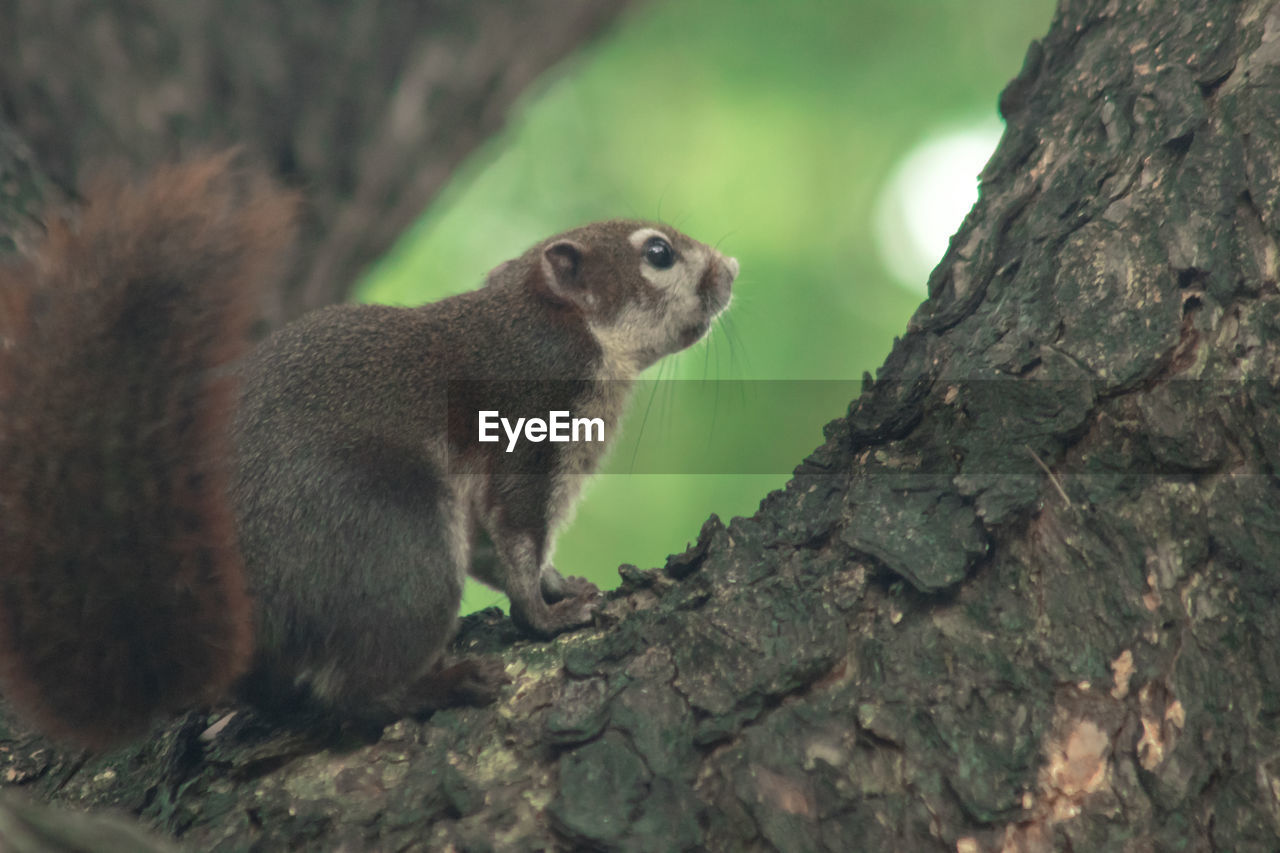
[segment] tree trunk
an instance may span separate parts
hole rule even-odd
[[[7,777],[57,801],[119,805],[197,849],[280,849],[989,850],[1274,850],[1280,841],[1280,653],[1280,503],[1276,486],[1280,447],[1280,5],[1218,0],[1064,0],[1052,26],[1000,100],[1009,130],[984,175],[982,197],[931,280],[930,297],[848,416],[827,426],[827,440],[751,520],[708,521],[696,546],[652,573],[626,567],[602,626],[544,643],[516,642],[509,624],[488,614],[471,620],[460,645],[503,653],[515,684],[494,708],[450,711],[390,727],[376,744],[263,761],[233,738],[198,740],[208,717],[191,718],[131,752],[94,759],[76,772],[65,755],[11,746]]]
[[[61,188],[73,188],[85,170],[124,163],[145,168],[186,154],[237,145],[307,196],[307,214],[294,275],[279,292],[264,294],[264,315],[271,326],[345,297],[363,270],[414,220],[466,156],[499,128],[514,100],[540,73],[611,23],[628,0],[535,0],[513,4],[496,0],[393,0],[264,2],[260,0],[0,0],[0,108],[33,153],[39,169]]]

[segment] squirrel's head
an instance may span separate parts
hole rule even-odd
[[[609,220],[580,227],[555,236],[534,247],[521,259],[527,283],[541,296],[581,316],[603,351],[605,371],[619,378],[632,376],[668,354],[687,348],[706,334],[713,319],[728,306],[739,266],[738,261],[663,224],[628,220]],[[491,274],[490,281],[500,278],[505,265]]]

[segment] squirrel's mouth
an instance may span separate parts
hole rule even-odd
[[[678,349],[685,349],[692,345],[705,336],[710,327],[712,318],[719,312],[714,312],[696,323],[683,327],[678,334]]]
[[[714,253],[712,261],[707,266],[694,288],[698,303],[697,316],[692,318],[677,331],[674,352],[691,346],[707,334],[715,318],[728,308],[732,295],[732,284],[737,275],[739,267],[737,260]]]
[[[707,334],[713,320],[729,306],[732,295],[732,284],[737,275],[739,267],[737,260],[733,258],[724,258],[717,253],[713,262],[708,265],[696,287],[696,292],[702,311],[702,316],[693,322],[681,328],[678,334],[678,345],[680,349],[688,348]]]

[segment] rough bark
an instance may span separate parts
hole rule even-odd
[[[1066,0],[1000,102],[1009,130],[984,175],[982,197],[933,277],[929,296],[877,376],[783,490],[768,496],[753,519],[709,520],[695,546],[656,572],[628,568],[600,626],[546,643],[518,642],[508,623],[488,615],[473,620],[459,644],[503,653],[515,683],[497,706],[395,724],[376,743],[263,761],[235,738],[197,739],[208,718],[193,717],[127,753],[96,758],[77,770],[66,755],[10,743],[7,778],[54,800],[125,808],[197,849],[310,849],[961,850],[1272,850],[1280,839],[1279,616],[1280,466],[1280,5],[1249,0]]]
[[[367,264],[383,254],[468,154],[498,129],[514,100],[538,75],[611,22],[628,0],[536,0],[512,4],[495,0],[365,0],[361,2],[229,0],[0,0],[0,109],[33,151],[40,170],[62,189],[74,188],[86,168],[129,166],[143,168],[189,153],[238,145],[287,182],[304,189],[309,204],[294,277],[280,291],[264,294],[264,317],[273,325],[314,308],[342,300]]]

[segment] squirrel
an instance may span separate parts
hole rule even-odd
[[[495,664],[447,658],[467,574],[506,593],[515,624],[532,637],[546,637],[591,624],[601,600],[595,584],[559,574],[549,562],[554,540],[608,442],[479,441],[477,415],[565,411],[600,421],[611,436],[639,371],[702,338],[729,302],[739,262],[662,224],[620,220],[595,223],[553,236],[493,270],[478,289],[414,308],[346,304],[318,310],[282,327],[255,347],[247,343],[257,288],[281,272],[291,241],[296,197],[224,155],[159,169],[143,184],[99,182],[74,218],[54,217],[21,260],[0,268],[0,694],[38,729],[69,743],[98,748],[141,733],[157,716],[231,695],[266,711],[305,705],[342,720],[387,721],[457,701],[490,701],[503,679]]]

